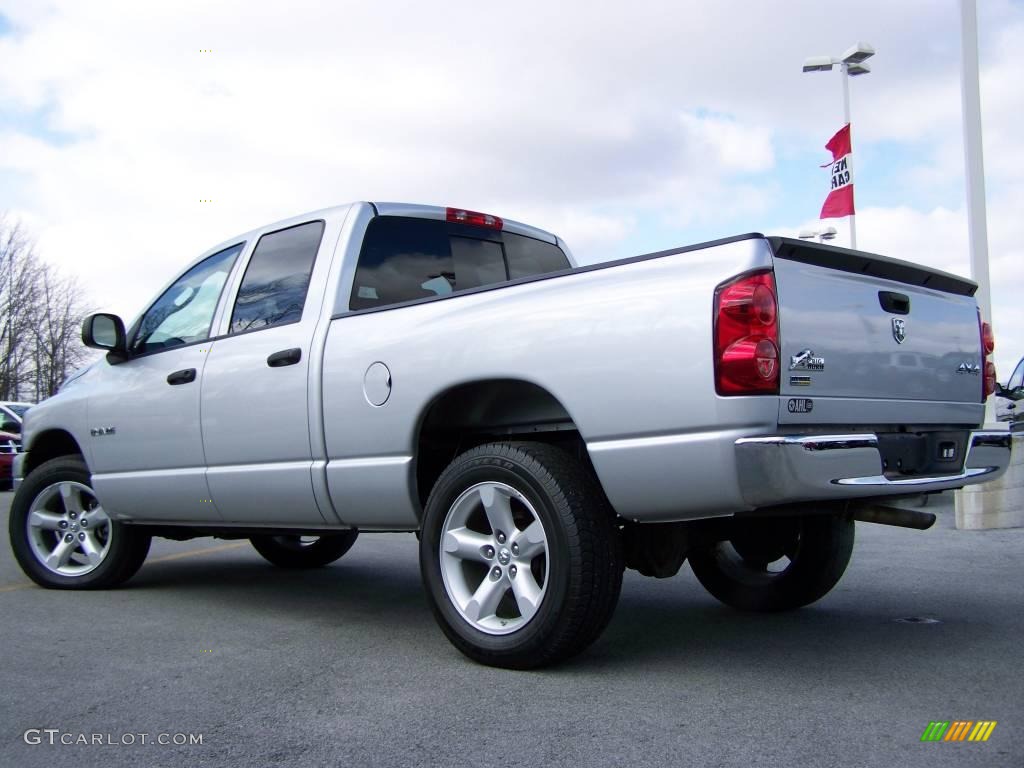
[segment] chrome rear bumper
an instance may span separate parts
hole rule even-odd
[[[1005,471],[1010,462],[1012,435],[1007,431],[973,431],[970,436],[966,457],[959,473],[937,476],[902,477],[894,479],[883,474],[879,440],[875,434],[769,436],[736,440],[735,446],[739,479],[744,500],[754,508],[795,502],[912,494],[951,489],[995,479]]]

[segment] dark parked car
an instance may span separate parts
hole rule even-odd
[[[1024,431],[1024,378],[1024,358],[1022,358],[1007,381],[1005,385],[998,385],[996,389],[996,405],[997,417],[999,421],[1006,421],[1011,423],[1011,432]]]
[[[22,422],[26,411],[34,404],[22,402],[0,402],[0,431],[4,432],[20,434],[22,427]]]
[[[21,450],[21,440],[20,435],[4,432],[0,432],[0,491],[10,490],[12,486],[12,467],[15,455]]]

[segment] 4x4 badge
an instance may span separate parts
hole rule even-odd
[[[906,322],[901,318],[892,318],[892,331],[894,339],[898,344],[902,344],[905,340],[906,336]]]
[[[791,356],[790,361],[789,370],[800,370],[823,371],[825,367],[825,363],[824,358],[815,356],[813,350],[809,349],[805,349],[795,355]]]

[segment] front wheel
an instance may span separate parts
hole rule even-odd
[[[795,609],[812,603],[824,596],[839,582],[850,560],[854,542],[855,523],[849,516],[824,515],[816,516],[735,521],[731,538],[695,547],[689,552],[689,562],[700,583],[718,600],[737,609],[758,612],[775,612]]]
[[[65,456],[44,463],[30,472],[15,494],[10,510],[9,529],[12,550],[24,573],[36,583],[48,588],[95,589],[115,586],[129,579],[143,565],[152,538],[138,529],[110,519],[92,489],[90,471],[80,456]]]
[[[534,668],[561,661],[583,650],[599,636],[611,618],[621,588],[623,565],[621,542],[613,514],[591,473],[565,452],[543,443],[492,443],[471,450],[456,458],[438,479],[427,502],[420,541],[421,570],[436,620],[451,642],[468,657],[487,665],[517,669]]]
[[[305,569],[321,567],[334,562],[346,554],[353,545],[358,536],[358,530],[352,529],[336,534],[320,536],[300,536],[296,535],[251,537],[250,541],[259,554],[271,563],[280,567],[292,569]]]

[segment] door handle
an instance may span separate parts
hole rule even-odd
[[[171,385],[187,384],[193,382],[196,377],[196,369],[192,368],[177,371],[172,373],[167,376],[167,383]]]
[[[267,357],[267,365],[270,367],[281,367],[296,364],[301,360],[301,348],[292,348],[273,353]]]

